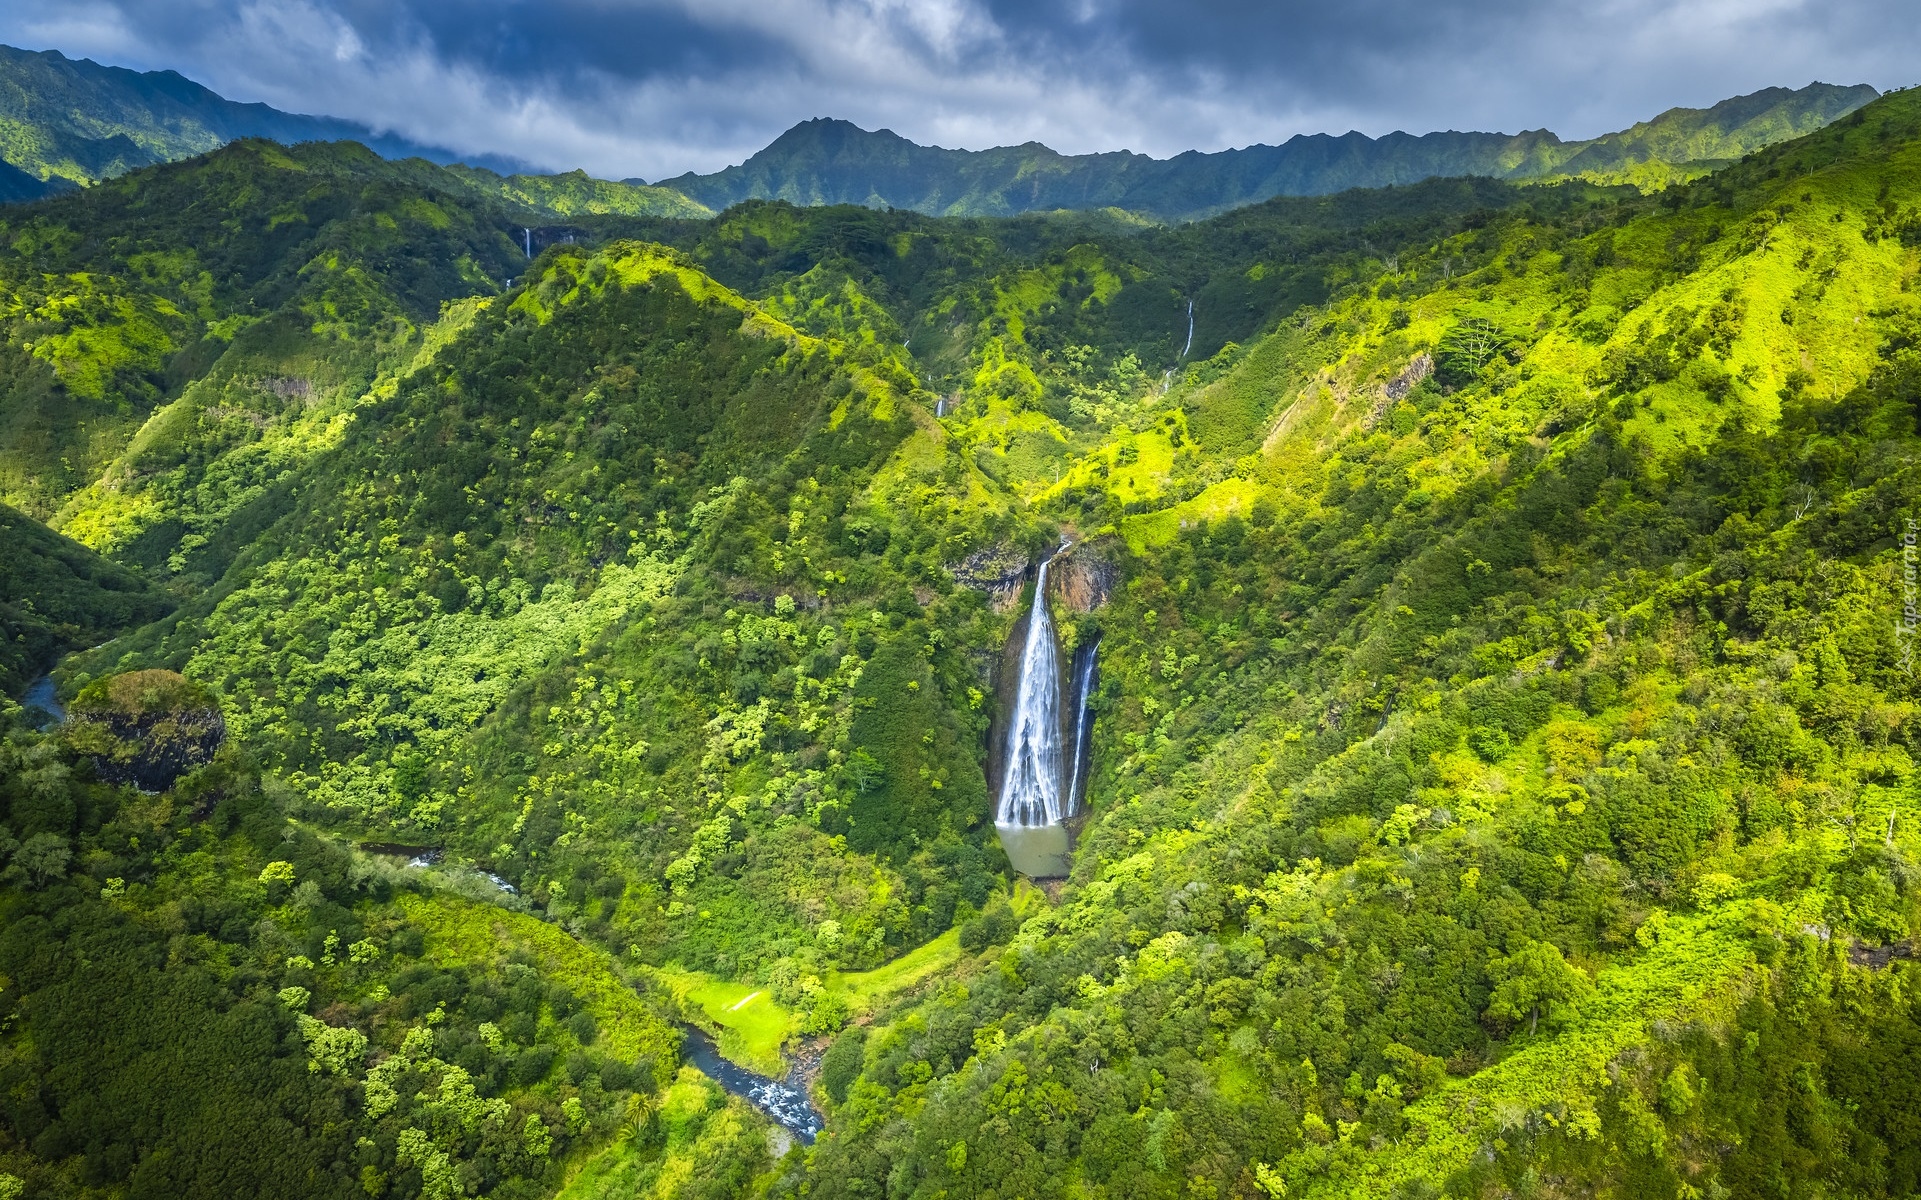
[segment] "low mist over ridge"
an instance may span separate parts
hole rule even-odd
[[[1298,135],[1282,144],[1156,159],[1128,151],[1066,156],[1038,143],[971,151],[919,145],[885,129],[871,132],[827,117],[800,122],[744,163],[708,175],[682,174],[643,191],[578,174],[542,176],[493,155],[463,155],[376,132],[355,122],[285,113],[261,104],[236,104],[171,71],[139,73],[62,56],[0,47],[0,159],[0,202],[29,199],[145,165],[206,152],[239,137],[264,137],[276,141],[357,140],[388,158],[419,157],[512,176],[509,183],[484,182],[517,193],[536,210],[699,216],[750,199],[780,199],[804,206],[849,203],[955,216],[1002,216],[1063,209],[1119,208],[1159,221],[1188,221],[1279,195],[1321,195],[1356,187],[1402,185],[1437,176],[1479,175],[1520,181],[1567,177],[1653,188],[1698,175],[1759,148],[1818,129],[1876,97],[1873,86],[1813,83],[1794,91],[1778,86],[1701,109],[1675,108],[1625,130],[1582,141],[1565,141],[1546,129],[1510,134],[1469,132]]]
[[[0,45],[0,156],[8,165],[58,190],[66,185],[91,183],[138,167],[204,153],[239,138],[261,137],[289,144],[304,141],[358,140],[386,158],[421,157],[443,164],[459,161],[510,171],[525,165],[493,155],[463,155],[382,132],[356,121],[284,112],[264,104],[235,103],[173,71],[138,72],[67,57],[56,50],[33,52]],[[0,198],[7,198],[6,181],[0,179]]]

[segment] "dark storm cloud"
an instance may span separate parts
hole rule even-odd
[[[786,60],[784,43],[749,29],[726,29],[708,25],[686,12],[651,6],[628,6],[561,0],[532,4],[506,0],[463,4],[391,3],[386,0],[355,0],[335,6],[370,49],[403,50],[424,36],[443,59],[511,80],[571,81],[597,74],[626,79],[771,67]]]
[[[1207,0],[175,0],[20,0],[0,8],[0,40],[138,67],[173,67],[231,97],[359,119],[424,141],[512,155],[552,168],[651,178],[738,161],[798,120],[829,114],[931,143],[976,147],[1037,139],[1070,153],[1123,147],[1159,154],[1283,140],[1296,132],[1550,128],[1566,136],[1592,136],[1677,105],[1700,105],[1763,86],[1868,82],[1884,87],[1912,82],[1921,36],[1911,0],[1350,0],[1257,4]]]
[[[1761,87],[1823,81],[1901,86],[1921,76],[1914,53],[1921,45],[1921,11],[1909,0],[1337,0],[1329,2],[1249,3],[1244,0],[1120,0],[1098,4],[986,0],[995,22],[1013,37],[1047,44],[1059,58],[1076,57],[1075,46],[1090,45],[1167,83],[1247,96],[1253,108],[1352,112],[1363,131],[1549,127],[1568,136],[1588,136],[1624,126],[1676,105],[1703,105]]]

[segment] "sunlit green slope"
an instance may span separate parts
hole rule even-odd
[[[669,189],[628,182],[617,182],[595,179],[580,170],[552,175],[517,173],[503,175],[486,169],[455,165],[448,168],[449,175],[465,182],[475,193],[555,218],[595,214],[681,218],[700,218],[714,215],[707,207]]]
[[[247,141],[204,159],[102,184],[52,206],[11,209],[0,220],[4,257],[4,394],[0,396],[0,498],[44,519],[101,476],[131,445],[147,419],[192,386],[217,392],[192,405],[200,419],[226,426],[200,435],[216,446],[261,440],[324,409],[352,403],[384,369],[411,356],[446,299],[497,292],[522,260],[511,239],[511,215],[434,186],[440,169],[424,164],[387,164],[352,143],[286,149]],[[91,506],[74,531],[81,541],[105,549],[148,535],[151,544],[136,557],[164,563],[183,531],[150,532],[172,514],[129,498],[115,513]],[[178,442],[186,413],[177,409],[161,442]],[[272,479],[257,474],[229,484],[242,489]]]
[[[83,748],[16,734],[7,758],[9,911],[138,924],[175,970],[204,955],[231,994],[178,1013],[190,1033],[224,1005],[321,1063],[307,1080],[234,1084],[337,1140],[285,1159],[371,1195],[540,1194],[1005,1196],[1904,1195],[1916,1189],[1916,859],[1914,630],[1901,623],[1921,394],[1921,99],[1898,92],[1823,130],[1665,192],[1454,181],[1265,204],[1171,231],[1095,215],[992,221],[757,203],[702,221],[584,212],[532,265],[512,262],[515,211],[430,190],[436,169],[253,146],[127,179],[7,225],[20,292],[108,283],[179,347],[272,300],[176,382],[141,372],[129,315],[57,327],[16,312],[14,388],[49,414],[97,377],[101,452],[43,505],[62,529],[171,585],[179,611],[61,670],[68,691],[123,670],[177,668],[219,698],[233,755],[151,800],[88,782]],[[1026,568],[1065,533],[1077,540],[1052,601],[1066,641],[1102,640],[1092,784],[1072,877],[1046,894],[1010,880],[988,818],[989,733]],[[572,985],[732,1028],[722,1047],[763,1062],[781,1039],[822,1035],[823,1141],[775,1163],[752,1116],[723,1106],[649,1042],[653,1079],[613,1074],[552,1000],[507,1000],[513,966],[463,896],[546,918],[503,925],[530,955],[578,947]],[[51,1109],[8,1109],[0,1169],[62,1196],[171,1169],[138,1121],[45,1074]],[[18,1067],[89,983],[75,929],[33,927],[0,943]],[[247,262],[234,227],[277,254],[243,290],[151,258],[186,235]],[[391,876],[331,841],[369,839],[445,850],[438,877]],[[511,1118],[433,1108],[454,1063]],[[371,1113],[371,1070],[406,1069],[415,1107]],[[382,953],[432,959],[421,975],[340,956],[364,930]],[[395,1054],[328,1065],[352,1029]],[[294,877],[261,874],[293,827]]]
[[[894,1195],[1495,1195],[1555,1188],[1603,1195],[1757,1195],[1777,1186],[1900,1195],[1921,1173],[1906,1126],[1917,1043],[1902,967],[1877,968],[1914,933],[1911,642],[1898,628],[1921,364],[1915,357],[1921,106],[1905,94],[1657,203],[1551,221],[1507,216],[1385,259],[1325,304],[1178,383],[1038,499],[1092,532],[1128,581],[1110,608],[1078,621],[1080,637],[1100,630],[1105,668],[1092,814],[1063,904],[1025,925],[996,964],[864,1041],[865,1070],[806,1174],[813,1195],[854,1195],[886,1178]],[[1190,430],[1211,413],[1249,450],[1224,464]]]
[[[524,194],[515,181],[475,170],[448,170],[417,160],[390,164],[352,143],[280,147],[245,141],[200,159],[98,186],[55,206],[10,210],[0,221],[5,291],[0,323],[8,364],[0,390],[0,499],[57,524],[95,549],[206,582],[285,500],[279,490],[291,472],[336,440],[349,413],[407,369],[434,339],[426,331],[445,317],[455,328],[467,311],[441,312],[450,300],[497,294],[524,265],[524,229],[555,220],[556,193]]]

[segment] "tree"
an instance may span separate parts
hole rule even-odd
[[[33,835],[20,845],[3,877],[8,882],[36,887],[43,887],[66,874],[71,857],[71,850],[67,839],[58,833],[45,832]]]
[[[836,1104],[844,1103],[852,1084],[861,1071],[867,1036],[866,1030],[858,1025],[841,1032],[822,1057],[820,1073],[823,1088]]]
[[[877,788],[886,780],[885,768],[878,759],[864,748],[856,748],[845,768],[846,779],[859,795],[865,795]]]
[[[1485,1015],[1501,1020],[1516,1021],[1527,1015],[1530,1035],[1536,1032],[1540,1017],[1545,1011],[1552,1022],[1567,1019],[1593,992],[1592,985],[1584,974],[1566,962],[1559,948],[1550,942],[1538,942],[1522,939],[1514,953],[1490,963],[1490,975],[1496,983]]]
[[[1438,373],[1442,381],[1452,386],[1462,386],[1470,382],[1496,357],[1506,351],[1509,340],[1495,323],[1483,317],[1469,317],[1453,327],[1441,338],[1436,354]]]

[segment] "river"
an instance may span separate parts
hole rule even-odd
[[[37,726],[43,730],[65,721],[67,713],[58,699],[54,682],[50,675],[42,675],[29,684],[20,702],[25,709],[37,708],[48,714],[52,718]]]
[[[797,1080],[776,1080],[752,1071],[722,1057],[711,1038],[703,1031],[693,1025],[682,1025],[684,1035],[683,1058],[731,1093],[748,1101],[803,1143],[811,1145],[824,1126],[824,1120]]]

